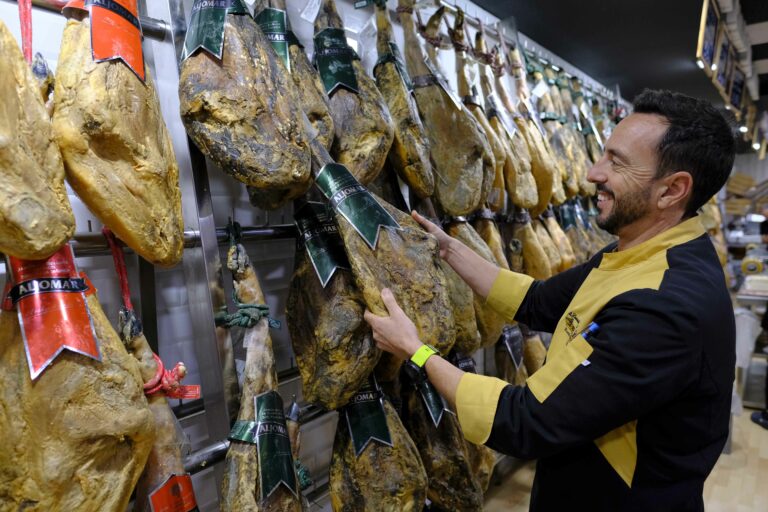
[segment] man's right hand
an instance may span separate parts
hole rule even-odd
[[[440,254],[441,258],[446,259],[450,246],[455,240],[442,229],[438,226],[424,217],[414,210],[411,214],[414,220],[422,226],[427,232],[435,237],[439,244]]]

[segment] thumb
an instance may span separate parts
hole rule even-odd
[[[414,210],[412,210],[411,214],[414,220],[419,224],[429,233],[433,233],[436,227],[433,223]]]
[[[397,313],[403,313],[397,302],[393,294],[389,288],[384,288],[381,292],[381,296],[384,303],[391,317],[392,316]]]

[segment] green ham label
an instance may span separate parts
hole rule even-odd
[[[218,59],[222,58],[224,42],[224,27],[227,14],[250,15],[242,0],[195,0],[193,7],[189,26],[187,31],[181,61],[185,60],[201,49],[213,55]]]
[[[350,266],[338,228],[328,207],[322,203],[308,202],[301,207],[295,214],[295,222],[300,234],[300,242],[305,248],[323,288],[327,285],[337,269],[344,269],[349,270]]]
[[[282,399],[276,391],[269,391],[255,397],[254,401],[256,421],[256,429],[254,433],[257,445],[258,455],[260,499],[264,503],[276,489],[282,485],[294,495],[298,497],[297,482],[294,470],[294,463],[285,419]]]
[[[343,87],[358,94],[358,85],[353,61],[358,58],[354,51],[347,43],[344,29],[327,28],[314,35],[314,60],[327,94],[331,96],[339,87]]]
[[[273,8],[265,8],[255,16],[255,20],[269,40],[273,48],[285,65],[289,72],[291,71],[288,34],[287,25],[287,16],[286,11]]]
[[[372,376],[367,383],[363,385],[344,408],[343,413],[346,420],[356,457],[359,457],[370,442],[375,441],[387,446],[393,446],[390,432],[387,423],[383,403],[383,398],[374,378]]]
[[[343,165],[334,163],[323,166],[316,178],[316,183],[318,187],[328,200],[336,213],[342,215],[354,228],[372,250],[376,249],[380,227],[402,229],[398,223],[378,202],[370,193]]]
[[[438,427],[443,417],[445,412],[450,412],[447,408],[445,401],[428,379],[424,379],[420,382],[416,383],[416,388],[424,404],[435,427]]]

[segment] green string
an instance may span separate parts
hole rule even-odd
[[[310,474],[309,470],[303,465],[299,459],[295,459],[294,463],[299,484],[301,490],[303,491],[313,484],[313,481]]]
[[[281,322],[270,317],[269,314],[269,307],[264,304],[248,304],[239,302],[236,298],[233,298],[237,311],[231,314],[227,314],[225,305],[215,316],[215,320],[216,326],[222,326],[227,328],[236,327],[249,328],[253,327],[263,318],[267,318],[269,326],[277,329],[281,328]]]
[[[233,290],[233,301],[237,310],[235,313],[229,314],[227,311],[227,306],[223,305],[218,312],[214,315],[215,325],[228,328],[235,327],[249,328],[253,327],[263,318],[267,318],[269,326],[277,329],[281,328],[281,322],[269,316],[269,307],[264,304],[253,304],[241,303]],[[236,245],[241,241],[242,229],[239,223],[229,218],[226,230],[231,248]]]

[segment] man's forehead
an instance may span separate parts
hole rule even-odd
[[[606,147],[631,156],[640,156],[649,152],[655,159],[656,149],[668,127],[668,123],[664,117],[655,114],[633,113],[619,123],[613,132]]]

